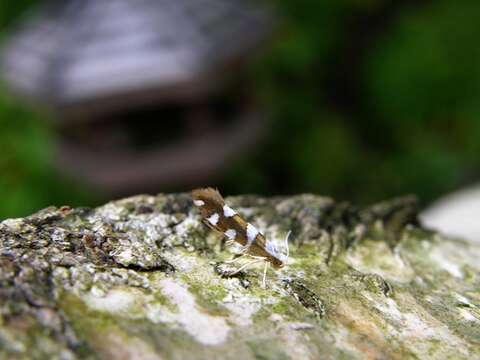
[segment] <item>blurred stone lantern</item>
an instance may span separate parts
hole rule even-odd
[[[271,17],[266,9],[245,0],[67,0],[47,3],[28,16],[8,41],[2,59],[2,75],[13,92],[53,112],[57,131],[56,163],[62,171],[109,194],[123,194],[175,186],[192,186],[205,181],[212,181],[230,159],[252,147],[258,140],[264,126],[264,120],[250,94],[248,82],[242,72],[253,52],[265,39],[271,30]]]

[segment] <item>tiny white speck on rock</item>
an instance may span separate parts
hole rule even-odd
[[[460,308],[460,313],[463,318],[467,321],[471,322],[475,321],[479,321],[469,310],[462,308],[461,310]]]
[[[298,323],[293,323],[289,324],[289,327],[294,330],[307,330],[314,329],[315,327],[315,326],[309,323],[297,322]]]
[[[279,322],[283,321],[283,317],[279,314],[273,314],[270,316],[270,320],[274,322]]]

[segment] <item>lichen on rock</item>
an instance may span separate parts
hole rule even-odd
[[[155,196],[141,195],[109,203],[96,209],[48,208],[23,219],[9,219],[0,223],[0,358],[48,359],[105,358],[163,359],[204,358],[238,359],[321,358],[466,358],[480,358],[480,247],[448,238],[421,227],[417,220],[415,201],[409,196],[363,208],[313,195],[266,198],[243,196],[227,198],[228,203],[272,240],[280,242],[288,230],[292,230],[291,256],[287,266],[278,271],[269,270],[266,289],[261,287],[261,267],[252,267],[232,276],[226,262],[232,254],[222,247],[219,237],[203,225],[187,194],[159,195]]]

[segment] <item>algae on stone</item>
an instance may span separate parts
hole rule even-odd
[[[269,239],[280,242],[288,230],[292,230],[291,256],[287,267],[277,271],[269,270],[266,289],[261,288],[261,268],[252,267],[231,277],[225,261],[231,257],[229,250],[223,249],[218,236],[203,226],[187,194],[161,195],[155,196],[143,195],[109,203],[96,209],[47,208],[27,218],[6,220],[0,223],[0,359],[71,359],[82,358],[183,359],[187,358],[252,359],[385,358],[480,359],[480,247],[444,237],[421,227],[417,220],[414,198],[400,198],[363,209],[314,195],[268,198],[245,196],[227,198],[228,203],[264,232]]]

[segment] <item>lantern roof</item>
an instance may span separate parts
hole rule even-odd
[[[265,38],[271,28],[271,16],[266,8],[244,0],[68,0],[51,2],[35,10],[20,24],[7,43],[1,64],[3,76],[9,85],[19,94],[48,105],[59,106],[69,106],[109,99],[128,99],[135,102],[135,94],[158,97],[179,97],[206,92],[214,83],[222,79],[222,71],[232,65],[242,61],[249,52]]]

